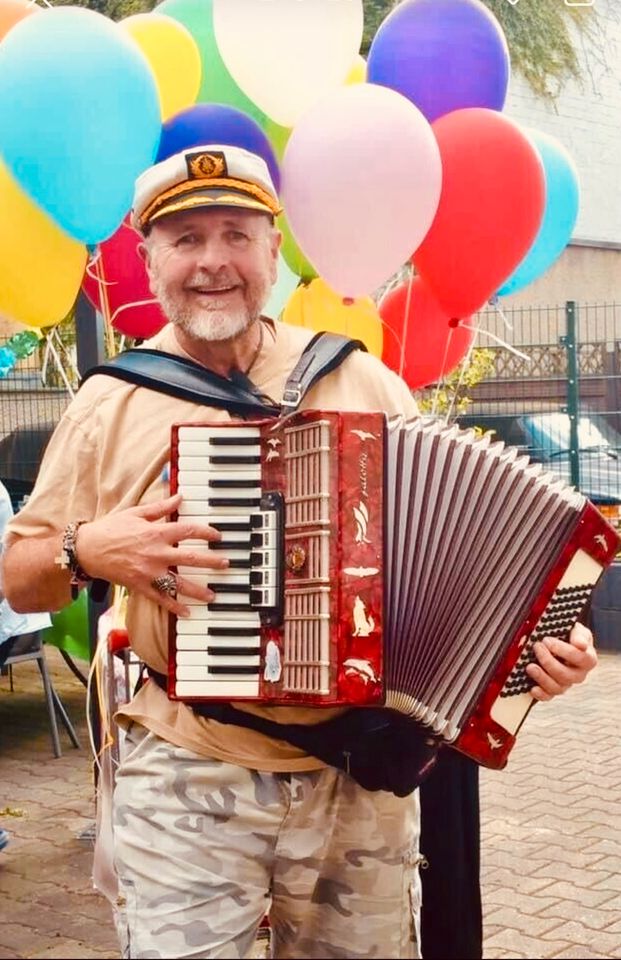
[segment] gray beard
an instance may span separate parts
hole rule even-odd
[[[194,339],[206,341],[224,341],[234,338],[246,330],[260,315],[260,310],[253,314],[244,306],[232,312],[228,309],[220,308],[216,300],[211,310],[204,310],[188,307],[182,307],[161,288],[157,293],[157,297],[168,320]]]

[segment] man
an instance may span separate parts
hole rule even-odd
[[[127,956],[226,957],[247,955],[264,914],[269,910],[276,957],[418,957],[418,816],[416,795],[400,799],[386,792],[368,793],[345,774],[285,743],[250,730],[202,718],[148,681],[121,714],[131,748],[118,772],[115,799],[116,866],[129,917]],[[7,592],[18,609],[55,609],[69,602],[70,591],[88,578],[102,578],[129,588],[128,627],[134,650],[155,671],[167,673],[167,614],[185,614],[185,597],[209,602],[210,589],[179,575],[170,595],[170,566],[222,571],[228,564],[218,551],[198,552],[187,541],[217,542],[219,534],[207,524],[169,520],[182,498],[168,496],[166,477],[172,422],[230,421],[229,415],[106,378],[94,377],[82,387],[50,442],[30,503],[11,525],[5,569]],[[151,285],[171,323],[148,345],[194,360],[223,376],[246,374],[261,392],[279,403],[287,377],[312,333],[267,320],[260,313],[275,279],[280,236],[272,223],[280,205],[263,160],[238,148],[209,145],[188,150],[147,170],[137,182],[133,218],[144,237],[144,254]],[[417,414],[407,386],[373,356],[357,351],[309,391],[303,405],[307,408]],[[582,680],[595,661],[590,636],[576,637],[571,644],[539,652],[541,667],[532,669],[541,698]],[[324,721],[338,711],[293,707],[251,708],[283,723]]]

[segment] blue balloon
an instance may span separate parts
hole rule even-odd
[[[163,160],[184,149],[208,144],[231,145],[241,147],[261,156],[266,162],[277,191],[280,187],[280,173],[277,158],[268,138],[256,121],[238,109],[223,104],[209,103],[202,103],[187,108],[168,120],[163,126],[157,160]]]
[[[127,33],[103,15],[77,7],[58,7],[42,10],[35,16],[24,18],[7,35],[0,46],[0,155],[25,192],[71,236],[86,244],[96,244],[114,233],[131,206],[135,177],[154,161],[161,129],[160,103],[155,80],[145,57]]]
[[[367,62],[367,81],[388,87],[402,94],[415,104],[430,122],[454,110],[475,107],[503,110],[509,80],[510,60],[506,38],[496,18],[479,0],[407,0],[397,6],[381,24],[370,47]]]
[[[542,223],[533,243],[525,257],[497,292],[497,296],[505,296],[517,292],[543,274],[561,254],[571,237],[578,215],[580,191],[577,171],[568,152],[554,137],[536,130],[526,130],[540,155],[543,164],[546,183],[546,202]]]

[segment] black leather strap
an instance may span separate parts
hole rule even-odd
[[[190,360],[162,351],[145,348],[127,350],[102,364],[91,368],[84,376],[82,382],[97,374],[107,375],[198,404],[226,410],[242,416],[278,416],[280,407],[263,402],[258,395],[247,390],[243,386],[213,372]]]
[[[313,337],[301,355],[287,381],[283,394],[281,414],[287,414],[295,411],[304,396],[316,381],[339,366],[353,350],[360,349],[366,352],[367,348],[362,341],[320,331]]]

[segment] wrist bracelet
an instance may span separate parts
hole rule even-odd
[[[82,520],[70,522],[66,527],[63,533],[62,544],[62,551],[61,555],[57,560],[61,568],[69,570],[70,574],[71,597],[73,601],[78,597],[80,586],[89,582],[93,579],[80,565],[78,561],[76,549],[77,535],[80,526],[89,521]]]

